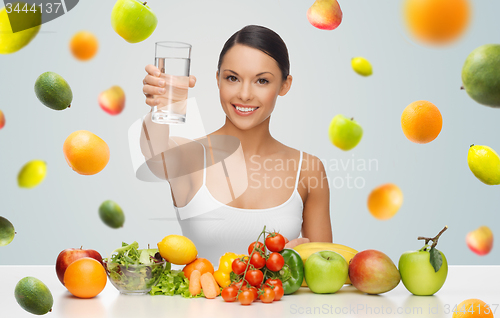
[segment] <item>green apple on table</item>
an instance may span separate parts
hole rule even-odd
[[[348,265],[344,257],[337,252],[325,250],[314,253],[308,257],[304,265],[304,273],[307,286],[315,293],[335,293],[343,286],[347,279],[348,275]]]
[[[349,150],[355,147],[360,141],[362,137],[363,133],[363,129],[353,118],[349,119],[342,115],[338,113],[332,120],[329,127],[328,132],[329,137],[332,144],[341,149],[345,151]]]
[[[428,238],[420,237],[417,239],[425,239],[425,245],[420,250],[404,252],[399,259],[399,270],[401,275],[401,279],[404,285],[412,294],[420,296],[427,296],[432,295],[441,289],[446,279],[448,271],[448,265],[445,255],[440,251],[435,248],[439,237],[447,228],[447,225],[435,238]],[[434,242],[430,247],[428,243],[430,241]]]
[[[158,20],[155,14],[145,2],[134,0],[118,0],[114,6],[111,15],[111,23],[114,30],[129,43],[135,43],[140,42],[148,38],[153,33],[156,28]]]

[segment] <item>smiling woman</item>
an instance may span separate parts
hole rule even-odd
[[[214,265],[225,252],[245,253],[249,244],[254,241],[265,224],[268,230],[278,231],[290,240],[286,247],[291,247],[309,241],[332,242],[332,231],[330,222],[328,182],[323,182],[327,177],[322,162],[316,157],[287,146],[272,137],[269,130],[270,119],[278,97],[286,95],[292,84],[287,48],[280,36],[270,29],[250,24],[232,35],[225,44],[220,54],[216,75],[221,105],[226,115],[225,124],[217,130],[196,140],[170,136],[169,125],[154,124],[150,115],[145,117],[142,127],[141,148],[149,168],[157,177],[169,181],[176,215],[183,233],[195,243],[201,257],[208,258]],[[155,66],[149,65],[145,67],[148,74],[144,79],[143,91],[149,106],[157,106],[159,94],[163,99],[170,89]],[[281,181],[278,187],[249,187],[249,180],[263,185],[268,178]],[[311,187],[302,180],[316,179],[322,186]],[[190,76],[190,88],[195,85],[196,77]],[[284,161],[294,163],[283,168]]]

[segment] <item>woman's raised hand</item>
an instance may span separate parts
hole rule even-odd
[[[195,86],[196,81],[196,77],[192,75],[189,76],[189,82],[181,77],[173,76],[159,72],[161,71],[156,66],[148,64],[145,69],[148,74],[145,77],[143,81],[143,92],[146,97],[146,104],[152,107],[157,106],[164,105],[185,99],[187,95],[187,89]]]

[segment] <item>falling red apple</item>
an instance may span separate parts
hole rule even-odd
[[[113,86],[99,94],[98,99],[99,104],[102,109],[106,112],[111,115],[116,115],[120,114],[123,110],[125,106],[125,94],[123,90],[120,86]]]
[[[64,274],[68,266],[73,262],[81,258],[86,257],[90,257],[95,259],[102,264],[102,258],[100,254],[96,251],[91,249],[84,249],[82,247],[78,248],[69,248],[62,251],[58,256],[56,262],[56,271],[58,278],[64,286]]]
[[[471,251],[481,256],[488,254],[491,250],[493,246],[493,234],[489,227],[485,226],[481,226],[475,230],[468,233],[466,237],[466,242]]]

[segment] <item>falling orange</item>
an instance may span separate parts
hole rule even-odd
[[[470,0],[406,0],[404,4],[404,16],[408,27],[414,37],[419,40],[427,44],[436,45],[440,45],[447,44],[456,40],[465,32],[469,24],[471,16],[471,4]]]
[[[403,202],[403,194],[400,188],[396,185],[391,183],[387,183],[380,186],[372,190],[368,197],[367,204],[369,212],[376,218],[380,220],[386,220],[391,218],[397,213]]]
[[[420,101],[416,101],[408,105],[404,110],[401,116],[401,124],[403,132],[409,140],[415,143],[424,144],[432,141],[440,134],[442,127],[442,116],[438,108],[433,104],[427,101],[421,100]]]
[[[69,46],[72,53],[75,58],[82,61],[86,61],[92,59],[96,55],[98,48],[98,41],[95,35],[87,31],[80,31],[73,36],[70,42]]]

